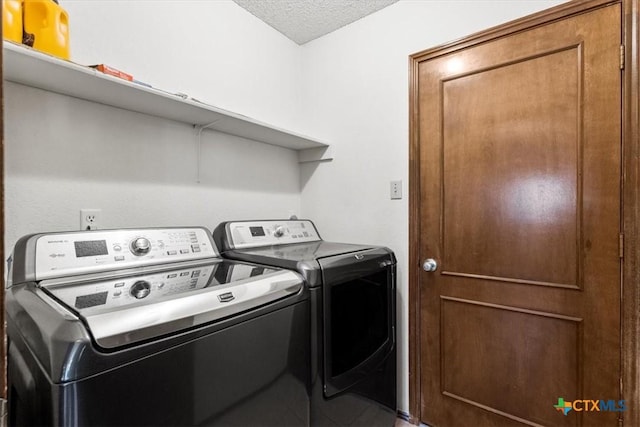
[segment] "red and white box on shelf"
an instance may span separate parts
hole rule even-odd
[[[105,64],[99,64],[97,65],[93,65],[89,67],[94,68],[103,73],[109,75],[113,76],[129,81],[133,81],[133,76],[129,74],[112,67]]]

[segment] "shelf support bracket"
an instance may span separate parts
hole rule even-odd
[[[202,181],[200,180],[201,176],[201,162],[202,140],[202,131],[207,128],[211,127],[222,119],[218,119],[206,125],[193,125],[197,132],[197,138],[196,142],[197,146],[197,174],[196,181],[198,184]]]
[[[329,161],[333,160],[334,156],[334,151],[333,146],[326,146],[324,147],[310,148],[298,151],[298,163],[322,162]]]

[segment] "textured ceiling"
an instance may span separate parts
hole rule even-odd
[[[399,0],[233,0],[239,5],[295,42],[301,45],[331,32],[397,2]]]

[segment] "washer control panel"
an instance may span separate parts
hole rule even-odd
[[[308,220],[266,220],[264,221],[249,221],[231,222],[227,224],[227,233],[231,243],[234,248],[244,248],[286,244],[301,243],[317,241],[321,240],[316,228],[312,222]]]
[[[161,229],[78,231],[79,232],[43,234],[38,236],[35,245],[35,274],[37,280],[47,279],[72,275],[92,273],[173,262],[197,260],[217,256],[210,234],[205,228],[167,228]]]

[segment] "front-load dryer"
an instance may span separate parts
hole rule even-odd
[[[396,260],[392,251],[384,247],[329,242],[322,240],[314,224],[307,220],[270,220],[266,221],[236,221],[221,223],[214,231],[214,240],[224,257],[292,270],[302,274],[311,295],[311,361],[310,372],[311,394],[311,426],[393,426],[396,418],[396,377],[395,306]]]

